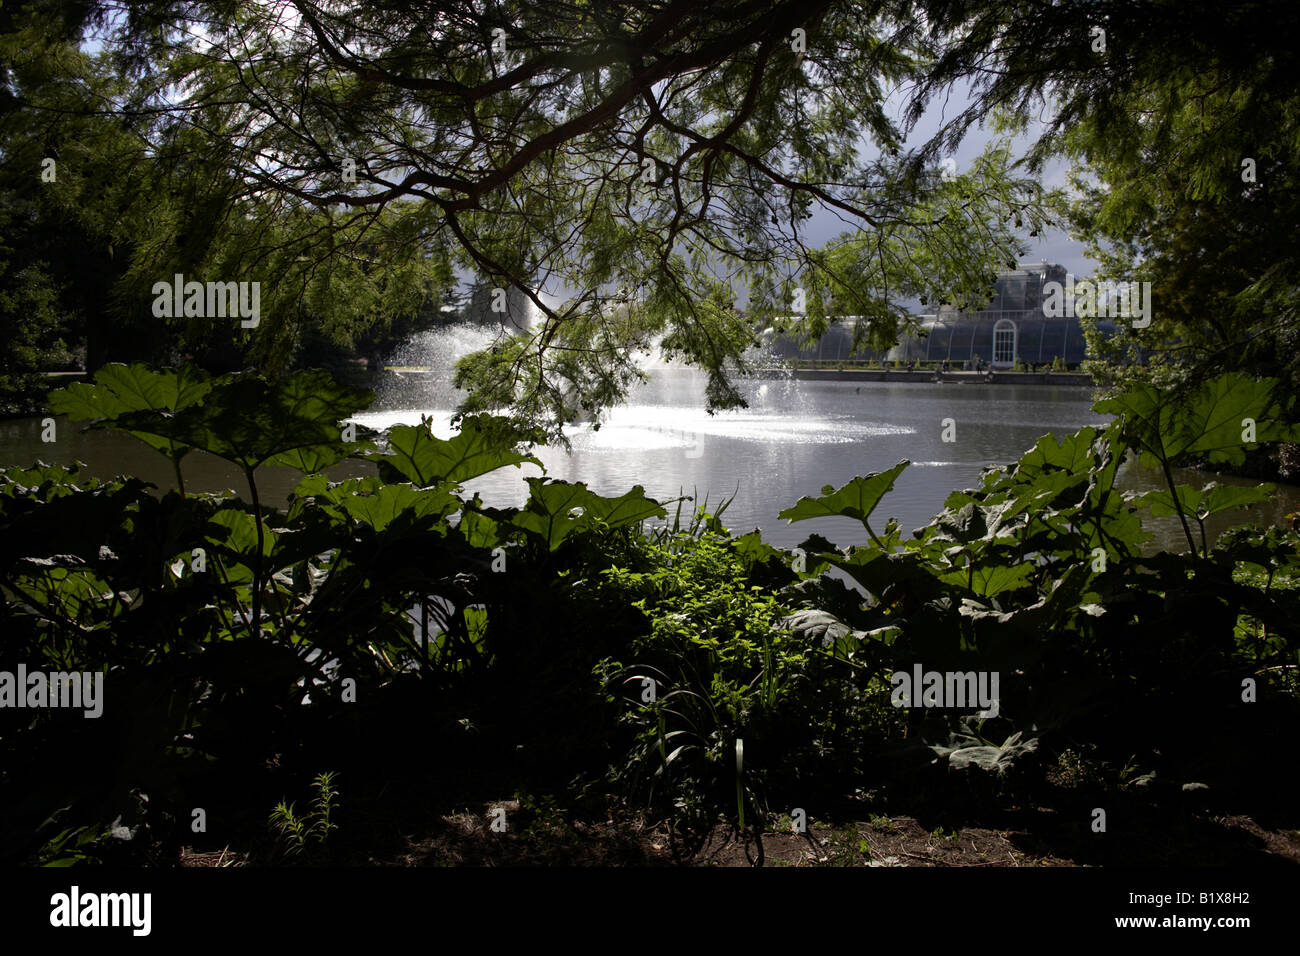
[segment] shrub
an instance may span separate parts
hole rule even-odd
[[[1244,587],[1230,578],[1243,564],[1272,570],[1280,581],[1300,570],[1300,536],[1290,529],[1240,529],[1209,546],[1204,523],[1211,515],[1268,499],[1271,487],[1175,486],[1169,463],[1191,453],[1230,463],[1243,455],[1238,421],[1255,419],[1261,441],[1282,441],[1300,430],[1284,424],[1272,381],[1229,373],[1184,396],[1147,386],[1098,403],[1095,410],[1118,416],[1105,428],[1086,427],[1058,442],[1047,435],[1015,465],[986,470],[980,488],[950,495],[946,511],[904,543],[894,528],[875,535],[869,515],[908,462],[801,501],[780,514],[791,521],[839,515],[861,521],[870,543],[843,552],[826,546],[807,556],[849,574],[869,595],[863,604],[823,605],[823,629],[837,630],[846,653],[900,668],[919,662],[936,671],[984,671],[1017,676],[1002,683],[999,714],[978,724],[957,714],[915,716],[925,748],[910,747],[919,764],[945,757],[950,765],[1002,772],[1036,753],[1038,740],[1093,742],[1102,758],[1125,767],[1136,752],[1144,765],[1161,762],[1163,775],[1235,785],[1249,746],[1256,755],[1251,770],[1267,775],[1265,739],[1238,696],[1245,676],[1284,666],[1300,651],[1300,594],[1285,589]],[[1146,556],[1139,509],[1177,517],[1186,531],[1187,552]],[[1167,486],[1138,496],[1123,493],[1114,484],[1121,460],[1133,452],[1153,461],[1167,478]],[[1238,744],[1214,757],[1185,731],[1211,707],[1225,730],[1236,726]],[[1293,697],[1272,716],[1276,722],[1295,718]]]
[[[639,573],[610,568],[605,579],[625,593],[642,594],[635,602],[650,622],[647,632],[632,641],[624,659],[604,661],[600,671],[610,686],[610,700],[621,700],[630,734],[622,760],[610,768],[610,780],[640,803],[670,819],[688,835],[706,834],[721,815],[736,824],[825,788],[832,792],[859,772],[863,741],[876,725],[863,717],[872,694],[879,705],[885,686],[855,674],[806,631],[794,632],[793,605],[756,579],[773,576],[794,582],[787,555],[758,542],[756,534],[735,540],[715,531],[696,536],[681,534],[656,545],[655,570]],[[737,772],[736,741],[743,741],[743,773]]]

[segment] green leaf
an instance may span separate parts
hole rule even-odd
[[[154,371],[139,363],[131,365],[109,364],[96,372],[93,384],[75,383],[50,393],[48,401],[51,410],[74,421],[92,421],[95,428],[117,428],[126,431],[178,462],[192,449],[182,436],[176,418],[177,413],[200,404],[214,386],[206,373],[194,366]]]
[[[1274,484],[1266,483],[1255,486],[1220,485],[1216,483],[1210,483],[1203,488],[1203,497],[1198,510],[1198,516],[1203,519],[1218,513],[1268,501],[1276,489]]]
[[[645,497],[642,486],[636,486],[629,492],[617,498],[607,498],[594,494],[582,483],[574,483],[531,477],[526,479],[532,491],[524,509],[514,515],[510,523],[543,540],[550,551],[555,551],[569,534],[595,526],[617,527],[634,523],[652,517],[666,517],[666,512],[658,502]]]
[[[801,643],[830,648],[834,646],[842,639],[851,635],[859,639],[865,636],[865,632],[857,631],[834,615],[824,610],[816,609],[805,609],[796,612],[781,621],[779,626],[789,629],[792,637]]]
[[[345,526],[352,521],[367,525],[377,531],[383,531],[394,525],[403,524],[409,529],[438,523],[464,506],[464,502],[454,493],[456,485],[444,484],[428,488],[417,488],[409,483],[387,483],[376,477],[350,479],[332,484],[322,475],[309,475],[296,486],[289,518],[291,523],[300,522],[313,503],[333,519],[344,522]]]
[[[762,541],[761,532],[756,529],[733,539],[732,545],[734,549],[744,562],[747,568],[751,568],[756,565],[761,565],[774,558],[780,561],[784,561],[784,553]]]
[[[154,371],[142,364],[125,365],[115,362],[96,371],[93,384],[76,383],[49,393],[49,403],[52,410],[73,420],[113,419],[127,411],[177,411],[200,402],[212,386],[206,372],[194,366]]]
[[[477,497],[472,507],[467,505],[455,527],[470,546],[475,548],[494,549],[505,542],[500,522],[478,510]]]
[[[343,442],[340,423],[373,402],[374,393],[336,382],[329,373],[319,369],[302,371],[280,382],[270,382],[258,375],[244,374],[219,378],[201,406],[192,406],[176,416],[176,431],[185,442],[251,470],[262,465],[279,465],[319,471],[364,448],[367,442]],[[135,421],[124,418],[132,427],[143,428],[148,420]]]
[[[1000,746],[985,745],[967,746],[957,748],[931,747],[935,752],[942,756],[947,753],[950,769],[959,770],[976,767],[987,772],[1003,773],[1010,769],[1016,760],[1037,749],[1037,737],[1021,742],[1022,734],[1018,732],[1005,740]]]
[[[252,580],[254,567],[257,563],[257,528],[255,516],[239,505],[218,509],[208,520],[208,525],[204,530],[204,535],[218,553],[230,558],[225,564],[226,579],[232,583],[244,583]],[[265,573],[274,570],[267,561],[275,546],[278,536],[263,522],[262,566]]]
[[[792,507],[780,512],[779,517],[792,522],[814,518],[841,516],[853,518],[866,524],[871,513],[885,494],[892,490],[896,478],[911,462],[904,460],[887,471],[856,477],[840,488],[835,490],[829,485],[824,488],[822,496],[817,498],[803,497]]]
[[[257,552],[257,529],[255,517],[242,506],[236,505],[218,510],[207,521],[216,528],[205,529],[208,540],[225,546],[238,554],[251,556]],[[263,556],[270,556],[276,534],[263,524]]]
[[[38,460],[31,468],[16,467],[0,468],[0,495],[11,497],[17,495],[33,495],[42,500],[63,495],[71,495],[81,490],[96,487],[97,481],[89,476],[82,477],[81,470],[85,463],[78,462],[70,467],[58,465],[50,466]]]
[[[371,429],[361,426],[355,426],[358,439],[351,442],[343,441],[305,445],[275,455],[265,462],[269,465],[290,467],[307,474],[321,473],[345,458],[356,456],[365,449],[374,449],[373,440],[378,434]]]
[[[488,415],[463,417],[459,432],[449,440],[436,438],[427,424],[394,426],[388,431],[389,451],[372,453],[364,456],[379,463],[379,477],[387,481],[408,481],[419,487],[426,487],[444,481],[463,482],[508,465],[519,466],[526,462],[542,466],[540,460],[530,454],[518,450],[518,444],[536,437],[521,431],[507,419]]]
[[[1144,459],[1155,464],[1171,463],[1184,456],[1203,456],[1213,463],[1242,464],[1247,448],[1260,443],[1300,440],[1300,426],[1285,424],[1282,409],[1274,399],[1278,382],[1272,378],[1256,379],[1242,372],[1229,372],[1205,382],[1188,397],[1148,384],[1140,384],[1115,397],[1098,402],[1094,410],[1123,417],[1123,435],[1142,451]],[[1254,423],[1255,441],[1250,444],[1243,439],[1250,421]]]
[[[584,505],[585,515],[592,522],[599,522],[607,527],[614,528],[636,523],[651,518],[666,518],[666,512],[660,503],[644,496],[644,488],[640,485],[635,485],[632,490],[616,498],[607,498],[592,494]]]
[[[964,567],[939,576],[940,580],[948,584],[968,588],[975,593],[989,598],[1005,591],[1018,589],[1028,585],[1036,567],[1031,561],[1017,566],[1007,566],[998,564],[976,567],[972,572]]]
[[[583,483],[574,483],[531,477],[526,479],[531,488],[530,497],[524,509],[513,517],[512,524],[540,538],[549,551],[555,551],[568,535],[586,524],[585,509],[595,497]]]
[[[1175,499],[1168,489],[1156,489],[1136,497],[1132,500],[1136,506],[1150,510],[1154,517],[1169,517],[1181,512],[1189,516],[1195,514],[1201,501],[1202,493],[1193,487],[1186,485],[1176,485],[1178,507],[1175,506]]]
[[[380,531],[399,520],[413,523],[428,518],[439,520],[459,509],[462,503],[450,490],[451,485],[419,490],[410,484],[387,484],[376,478],[346,480],[332,490],[336,499],[352,518]]]
[[[1060,440],[1059,445],[1053,435],[1047,434],[1039,438],[1035,446],[1019,460],[1019,469],[1024,472],[1037,473],[1052,469],[1061,469],[1073,473],[1086,472],[1092,462],[1094,452],[1093,443],[1098,434],[1098,428],[1086,426]]]
[[[869,593],[879,597],[891,586],[914,590],[917,594],[937,590],[931,568],[922,561],[919,556],[911,552],[893,555],[873,547],[857,547],[844,557],[829,553],[821,555],[829,562],[849,575]]]
[[[779,622],[781,628],[790,630],[791,634],[799,643],[822,648],[841,658],[850,658],[865,646],[875,643],[891,646],[902,633],[902,629],[891,625],[866,631],[853,628],[828,611],[817,609],[804,609],[796,612]]]
[[[1249,486],[1221,485],[1211,482],[1199,490],[1186,485],[1177,485],[1178,501],[1183,513],[1204,520],[1214,514],[1267,501],[1276,488],[1271,484]],[[1134,500],[1138,506],[1150,509],[1155,517],[1166,517],[1176,514],[1173,497],[1167,489],[1158,489],[1145,493]]]

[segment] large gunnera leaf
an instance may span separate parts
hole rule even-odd
[[[463,482],[509,465],[519,466],[526,462],[541,466],[540,460],[518,447],[538,436],[523,433],[507,419],[488,415],[464,416],[458,433],[450,439],[441,439],[432,434],[429,425],[396,425],[388,430],[389,451],[375,452],[365,456],[378,463],[380,479],[390,482],[409,482],[418,487],[428,487],[443,482]]]
[[[75,421],[91,421],[94,428],[117,428],[126,431],[174,460],[179,460],[193,448],[179,433],[175,414],[201,402],[211,389],[212,383],[207,373],[193,366],[154,371],[142,364],[125,365],[116,363],[102,367],[95,374],[93,384],[75,383],[51,392],[48,399],[50,409]],[[135,427],[123,421],[129,416]]]
[[[1242,372],[1229,372],[1207,381],[1188,397],[1148,384],[1140,384],[1115,397],[1098,402],[1093,408],[1098,412],[1122,416],[1124,436],[1142,451],[1143,457],[1151,464],[1169,463],[1185,456],[1204,457],[1213,463],[1228,462],[1236,465],[1244,462],[1246,449],[1258,444],[1282,441],[1300,441],[1300,426],[1286,424],[1283,407],[1276,399],[1278,382],[1270,378],[1257,379]]]
[[[793,522],[807,519],[840,516],[853,518],[865,524],[883,496],[891,490],[897,478],[911,461],[903,460],[887,471],[856,477],[837,490],[828,485],[823,488],[821,497],[803,497],[792,507],[780,512],[779,517]]]

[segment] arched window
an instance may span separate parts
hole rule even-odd
[[[993,352],[992,361],[994,366],[1010,366],[1015,362],[1017,330],[1015,323],[1007,319],[1002,319],[996,323],[993,333]]]

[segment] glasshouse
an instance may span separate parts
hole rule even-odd
[[[1026,365],[1052,364],[1058,357],[1067,365],[1076,365],[1087,358],[1084,332],[1077,317],[1048,317],[1043,310],[1044,286],[1052,282],[1067,283],[1064,266],[1044,263],[1028,264],[997,274],[995,296],[984,309],[969,313],[943,307],[936,313],[919,315],[920,333],[902,336],[897,346],[883,355],[868,349],[852,352],[853,317],[835,320],[818,345],[800,350],[790,338],[780,336],[771,343],[774,351],[780,358],[831,362],[858,360],[949,362],[960,367],[990,366],[994,368],[1012,368],[1017,360]],[[1108,335],[1116,329],[1114,321],[1103,319],[1098,322],[1099,331]]]

